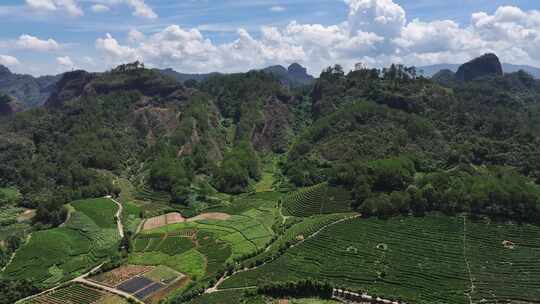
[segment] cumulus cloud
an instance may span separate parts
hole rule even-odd
[[[270,9],[269,10],[273,12],[282,12],[286,10],[287,9],[283,6],[280,6],[279,5],[275,6],[270,7]]]
[[[109,7],[103,4],[95,4],[91,6],[91,10],[96,13],[100,13],[107,12],[111,9]]]
[[[63,11],[67,12],[70,16],[80,16],[84,15],[82,8],[73,0],[25,0],[28,7],[39,12]]]
[[[60,49],[61,47],[59,43],[52,39],[42,40],[34,36],[29,35],[25,34],[21,35],[15,43],[16,46],[21,49],[37,51],[52,51]]]
[[[150,19],[154,19],[158,17],[158,15],[143,1],[145,0],[126,0],[126,3],[133,8],[133,15],[136,16]]]
[[[408,20],[404,9],[391,0],[344,0],[349,7],[348,19],[336,25],[302,24],[294,21],[283,27],[264,26],[256,37],[244,29],[238,29],[236,38],[233,42],[217,44],[205,37],[199,30],[183,28],[177,25],[172,25],[152,35],[146,36],[134,29],[128,33],[125,45],[108,34],[96,41],[96,46],[106,57],[109,65],[139,59],[152,66],[171,67],[182,71],[197,72],[221,71],[231,72],[263,67],[272,64],[286,64],[297,62],[307,65],[311,72],[316,73],[326,66],[339,63],[350,69],[358,60],[373,66],[380,66],[395,62],[418,66],[443,62],[454,63],[462,62],[486,52],[495,52],[505,61],[516,63],[540,65],[540,11],[524,11],[516,7],[507,6],[498,8],[492,15],[484,12],[476,13],[471,16],[470,24],[462,25],[450,20],[437,20],[426,22],[418,19]]]
[[[136,43],[144,40],[145,36],[143,33],[135,29],[131,29],[128,33],[128,42],[134,44]]]
[[[15,66],[20,64],[20,63],[17,58],[12,56],[6,55],[0,55],[0,63],[1,65],[10,66]]]
[[[107,61],[115,63],[122,63],[132,61],[136,59],[136,54],[135,50],[129,47],[120,45],[117,40],[112,37],[108,32],[104,38],[98,38],[96,41],[96,47],[98,50],[103,52],[106,56]]]
[[[69,56],[64,56],[62,57],[57,57],[56,60],[57,64],[67,69],[73,69],[75,66],[73,62]]]

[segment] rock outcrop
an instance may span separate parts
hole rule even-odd
[[[492,75],[503,75],[503,69],[498,57],[494,54],[489,53],[474,59],[460,66],[456,74],[456,80],[463,82],[467,82],[479,78]]]

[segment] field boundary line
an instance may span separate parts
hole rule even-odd
[[[118,232],[121,238],[124,238],[124,232],[123,225],[121,221],[121,217],[123,210],[123,205],[119,202],[110,196],[106,196],[105,198],[108,198],[118,206],[118,209],[115,215],[115,220],[116,218]]]
[[[472,304],[474,303],[472,297],[472,295],[475,289],[472,273],[470,266],[470,263],[467,257],[466,242],[467,227],[466,226],[466,217],[467,216],[463,215],[463,254],[465,263],[468,273],[470,284],[470,290],[466,293],[468,298],[469,298],[469,303]]]
[[[0,273],[5,271],[10,264],[12,263],[15,258],[17,252],[25,245],[29,242],[32,236],[32,233],[30,233],[25,239],[24,243],[19,246],[11,255],[10,258],[6,264],[1,270],[0,268]]]
[[[319,229],[307,237],[300,241],[292,245],[288,249],[293,248],[316,236],[320,233],[327,228],[346,221],[351,220],[358,218],[362,216],[361,214],[354,214],[356,215],[349,216],[327,224],[323,226]],[[212,293],[218,291],[218,287],[227,279],[238,273],[247,271],[254,270],[263,266],[275,260],[270,260],[272,261],[267,261],[257,266],[250,268],[246,268],[235,271],[229,275],[225,274],[210,288],[206,289],[204,293]],[[266,252],[273,243],[270,243],[266,248],[264,252]],[[247,287],[239,287],[239,289],[244,289]],[[223,290],[232,290],[231,288]]]

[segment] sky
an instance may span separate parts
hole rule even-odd
[[[76,69],[103,71],[122,63],[140,60],[150,67],[171,68],[184,73],[237,72],[279,64],[286,65],[297,62],[307,67],[309,72],[317,76],[327,65],[340,64],[349,70],[358,62],[371,67],[380,67],[395,63],[420,66],[442,63],[461,63],[487,52],[495,52],[503,62],[540,66],[540,1],[533,0],[262,0],[1,0],[0,5],[0,63],[15,72],[36,75],[48,75]]]

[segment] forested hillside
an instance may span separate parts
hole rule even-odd
[[[334,260],[317,261],[321,276],[300,275],[311,269],[301,262],[306,251],[317,251],[335,232],[341,245],[360,240],[345,240],[347,231],[355,231],[354,239],[371,231],[384,235],[384,222],[395,233],[403,230],[401,217],[413,224],[406,229],[426,231],[436,222],[449,227],[450,231],[436,230],[457,253],[468,232],[455,230],[466,225],[468,218],[492,221],[515,221],[529,225],[540,224],[540,82],[523,71],[504,75],[497,57],[493,53],[464,64],[457,74],[448,71],[430,80],[418,75],[415,68],[395,64],[382,70],[361,68],[347,73],[338,65],[325,69],[314,83],[298,65],[284,71],[299,77],[293,85],[269,70],[225,75],[213,74],[185,84],[158,70],[147,69],[139,62],[123,65],[104,73],[65,72],[43,106],[0,117],[0,189],[17,189],[17,199],[4,204],[36,212],[23,232],[43,230],[42,235],[62,235],[76,251],[85,248],[84,255],[95,260],[74,262],[67,258],[24,282],[24,273],[29,271],[23,258],[35,247],[47,246],[31,238],[12,262],[2,259],[8,266],[1,285],[22,287],[21,296],[78,274],[106,255],[96,254],[84,240],[100,243],[103,250],[113,250],[117,241],[119,252],[109,270],[123,263],[170,268],[174,278],[181,271],[190,279],[169,299],[171,303],[197,302],[200,293],[211,294],[226,277],[229,288],[260,287],[249,297],[287,295],[292,287],[303,297],[335,287],[360,288],[427,304],[430,296],[418,297],[385,281],[386,272],[396,281],[402,273],[415,273],[406,269],[393,269],[378,260],[367,266],[366,282],[332,275]],[[126,233],[121,242],[112,221],[113,210],[107,210],[107,235],[101,236],[98,212],[90,199],[112,195],[120,200],[125,209],[120,213]],[[351,256],[361,250],[358,244],[334,249],[328,254],[342,254],[356,263],[364,263]],[[462,268],[458,268],[448,276],[461,278],[448,283],[463,289]],[[13,101],[9,96],[0,95],[0,111]],[[434,300],[443,297],[435,291],[449,287],[443,284],[428,292]],[[389,239],[376,244],[375,253],[393,242]],[[292,270],[278,275],[267,263],[278,263],[279,271]],[[281,275],[294,281],[293,285],[277,282]],[[257,271],[235,275],[243,266]],[[453,303],[462,303],[464,291],[455,296]],[[268,271],[277,285],[264,281]],[[9,255],[25,242],[19,238]],[[446,215],[439,222],[433,213]],[[389,259],[399,257],[389,251]],[[371,218],[360,223],[358,217]]]

